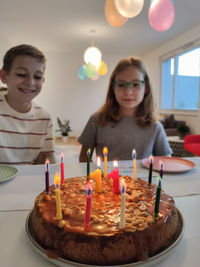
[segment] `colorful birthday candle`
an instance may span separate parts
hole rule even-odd
[[[96,179],[95,180],[95,191],[99,193],[101,193],[101,176],[100,161],[100,157],[97,157],[97,167],[98,167],[94,172],[90,173],[90,178]]]
[[[84,226],[85,230],[89,230],[90,226],[90,218],[91,206],[91,202],[92,188],[91,184],[88,182],[87,181],[86,188],[86,206],[85,215]]]
[[[159,178],[156,194],[155,208],[154,213],[154,218],[158,218],[159,216],[159,212],[160,198],[162,187],[162,183],[161,185],[162,179],[159,175],[158,180]]]
[[[64,182],[64,156],[63,151],[60,155],[60,161],[61,175],[61,184],[65,183]]]
[[[114,161],[113,166],[114,164],[114,170],[108,174],[108,178],[112,178],[113,180],[113,192],[115,193],[119,193],[119,172],[118,165],[117,161]]]
[[[49,161],[47,158],[45,163],[46,167],[45,176],[46,190],[46,194],[49,194]]]
[[[107,160],[108,148],[106,147],[103,148],[104,162],[104,178],[107,178]]]
[[[122,180],[120,184],[121,201],[121,211],[120,224],[120,228],[125,228],[125,221],[126,205],[126,184],[124,180]]]
[[[87,176],[89,179],[90,175],[90,158],[91,152],[91,148],[88,148],[87,153]]]
[[[136,151],[134,148],[132,152],[133,164],[133,180],[135,183],[136,179]]]
[[[55,190],[56,198],[56,219],[58,220],[62,220],[61,202],[60,195],[60,177],[58,173],[56,173],[54,179]]]
[[[162,180],[163,177],[163,162],[160,162],[160,176]]]
[[[152,176],[153,162],[153,157],[151,154],[149,158],[150,163],[149,166],[149,173],[148,184],[151,185],[152,181]]]

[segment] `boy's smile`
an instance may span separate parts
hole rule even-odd
[[[17,111],[22,112],[28,112],[31,107],[31,103],[32,99],[38,95],[41,90],[44,80],[44,71],[45,67],[43,63],[40,62],[36,59],[32,57],[28,56],[17,56],[13,62],[12,68],[9,72],[4,74],[4,82],[7,83],[8,89],[8,94],[6,95],[6,99],[9,105]]]

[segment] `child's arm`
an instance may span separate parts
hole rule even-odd
[[[90,148],[86,146],[82,146],[79,157],[79,162],[87,162],[87,150]],[[93,154],[94,148],[95,147],[91,148],[90,160],[90,162]]]
[[[46,159],[49,159],[50,164],[52,164],[56,163],[55,155],[53,151],[53,153],[48,152],[44,153],[46,152],[40,152],[40,153],[36,159],[33,164],[45,164]]]

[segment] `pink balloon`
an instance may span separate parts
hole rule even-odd
[[[164,31],[169,29],[173,23],[175,18],[175,11],[174,6],[172,2],[172,0],[153,0],[151,4],[149,9],[148,16],[149,22],[153,29],[154,29],[157,31]]]

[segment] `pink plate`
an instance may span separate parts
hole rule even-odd
[[[153,158],[153,170],[158,171],[160,170],[161,162],[163,165],[163,171],[166,172],[176,173],[189,171],[190,169],[194,168],[195,164],[192,161],[176,157],[166,157],[158,156]],[[146,158],[142,160],[142,164],[146,167],[149,168],[150,161],[149,158]]]

